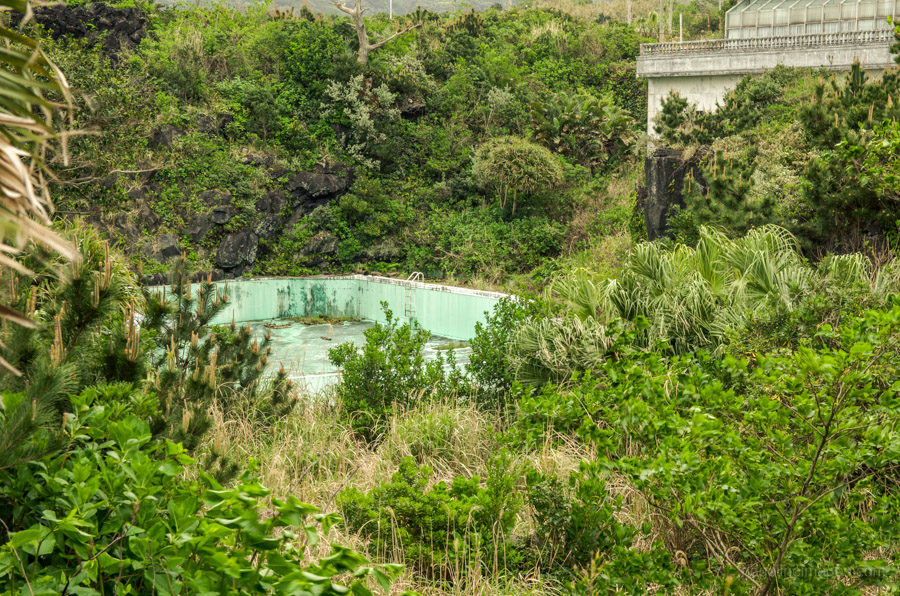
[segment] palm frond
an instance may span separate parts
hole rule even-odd
[[[58,130],[66,116],[70,116],[72,106],[68,83],[58,68],[46,57],[37,41],[18,31],[0,25],[0,263],[22,275],[28,275],[31,271],[11,258],[28,242],[37,242],[67,258],[74,258],[75,249],[49,228],[52,206],[46,182],[53,177],[46,165],[46,158],[53,145],[59,144],[65,162],[65,135]],[[0,10],[14,10],[26,15],[19,27],[24,27],[32,15],[32,3],[22,0],[0,0]],[[5,305],[0,311],[0,317],[21,324],[27,324],[27,318]]]

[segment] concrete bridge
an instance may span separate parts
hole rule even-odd
[[[637,62],[637,77],[648,79],[648,135],[654,137],[653,122],[661,107],[662,100],[674,91],[703,110],[713,110],[745,74],[760,73],[778,66],[821,68],[832,71],[846,71],[858,60],[868,72],[879,74],[894,64],[889,49],[895,35],[887,22],[887,17],[900,15],[900,0],[743,0],[726,14],[726,39],[669,43],[643,44]],[[781,20],[786,24],[772,27],[772,23],[779,24],[779,12],[785,13]],[[773,32],[789,31],[796,34],[773,36]],[[788,4],[785,10],[770,10],[776,8]],[[835,19],[827,21],[829,14],[837,15]],[[871,3],[871,19],[860,19],[868,16]],[[854,9],[852,13],[846,10],[848,5]],[[798,5],[803,12],[796,13]],[[819,11],[810,13],[812,7]]]

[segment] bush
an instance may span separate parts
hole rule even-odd
[[[535,529],[539,562],[544,569],[551,570],[557,568],[574,569],[587,567],[596,557],[605,558],[615,546],[630,547],[636,532],[634,528],[620,523],[615,516],[621,509],[622,497],[609,502],[604,480],[588,475],[571,474],[566,487],[558,478],[530,471],[527,478],[529,502],[534,511]]]
[[[683,563],[692,569],[694,586],[769,594],[862,593],[863,587],[891,585],[900,577],[892,551],[900,541],[900,532],[894,518],[900,499],[895,489],[900,439],[892,429],[900,414],[895,381],[900,359],[900,298],[889,311],[868,311],[845,321],[839,330],[823,324],[818,331],[823,344],[834,341],[836,347],[801,348],[786,354],[758,354],[752,362],[728,356],[716,361],[701,353],[666,359],[655,353],[637,353],[604,363],[601,383],[586,380],[583,392],[548,391],[532,412],[546,411],[544,425],[559,418],[556,409],[567,403],[573,432],[595,446],[601,454],[592,469],[596,475],[622,474],[682,535],[672,549],[683,551]],[[539,413],[529,425],[538,431]]]
[[[514,379],[508,358],[508,345],[517,329],[531,317],[541,315],[552,309],[551,304],[536,297],[524,296],[501,299],[494,307],[493,312],[486,314],[484,323],[476,323],[475,334],[471,341],[472,353],[466,367],[477,387],[477,399],[480,407],[505,409],[511,404],[507,404]]]
[[[386,303],[381,303],[387,321],[383,324],[377,323],[365,332],[366,344],[360,349],[352,343],[345,343],[329,351],[329,360],[341,369],[341,381],[337,390],[345,416],[350,419],[351,428],[368,442],[376,441],[382,433],[385,420],[394,407],[406,408],[422,400],[426,393],[430,396],[452,395],[465,389],[465,380],[461,371],[457,368],[451,350],[446,361],[441,353],[431,362],[425,362],[424,347],[431,334],[416,323],[399,325]]]
[[[492,190],[498,196],[500,208],[504,209],[512,194],[511,213],[515,213],[519,195],[524,198],[548,192],[561,185],[563,180],[563,171],[556,157],[548,149],[522,139],[511,137],[501,137],[484,143],[475,151],[472,174],[483,188]]]
[[[386,586],[397,567],[368,568],[364,558],[348,549],[336,547],[332,555],[318,562],[305,561],[302,544],[313,546],[318,542],[320,527],[325,531],[338,520],[294,499],[268,501],[269,492],[249,475],[227,490],[201,471],[198,484],[179,480],[186,467],[194,463],[179,444],[154,439],[148,424],[122,405],[104,403],[97,391],[90,389],[72,397],[72,413],[67,417],[64,432],[71,441],[65,453],[42,457],[37,463],[0,471],[0,592],[13,594],[108,593],[152,594],[294,594],[299,593],[346,594],[336,576],[351,573],[353,593],[368,594],[360,579],[372,575]]]

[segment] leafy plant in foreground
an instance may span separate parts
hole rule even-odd
[[[900,418],[897,377],[900,349],[900,298],[887,311],[869,311],[844,322],[840,330],[823,324],[818,333],[838,347],[799,348],[786,355],[758,355],[751,361],[727,356],[715,362],[702,353],[667,359],[656,353],[640,353],[605,362],[601,380],[586,379],[577,395],[549,390],[522,399],[523,425],[539,435],[549,422],[568,412],[569,430],[596,446],[601,456],[584,468],[601,478],[610,473],[623,476],[681,536],[670,548],[678,552],[693,585],[753,594],[861,594],[866,586],[888,586],[900,579],[895,553],[900,541],[896,517],[900,504],[900,434],[895,430]],[[607,557],[605,565],[620,564],[615,557]]]
[[[317,544],[320,528],[324,531],[339,520],[291,497],[266,503],[271,493],[250,476],[245,476],[232,488],[225,489],[204,472],[197,484],[180,480],[186,466],[194,463],[179,444],[153,438],[149,425],[122,403],[143,403],[151,409],[157,407],[152,395],[142,398],[137,390],[115,392],[115,401],[107,401],[106,390],[92,388],[72,397],[72,414],[66,418],[65,432],[71,443],[65,454],[45,457],[40,462],[0,471],[0,593],[20,595],[51,594],[246,594],[275,594],[372,595],[365,585],[367,576],[376,579],[386,591],[397,566],[370,567],[361,555],[336,545],[331,555],[318,561],[307,561],[303,550]],[[339,576],[352,583],[347,588]]]

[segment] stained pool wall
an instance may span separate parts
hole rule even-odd
[[[355,275],[343,277],[282,278],[266,278],[228,282],[229,305],[213,320],[214,325],[228,323],[234,318],[237,322],[311,316],[349,317],[382,322],[386,320],[380,303],[385,301],[395,317],[403,321],[415,320],[424,328],[434,334],[456,339],[471,339],[474,335],[476,322],[484,322],[485,312],[491,312],[496,303],[504,294],[371,276]],[[219,284],[220,293],[224,288],[224,284]]]

